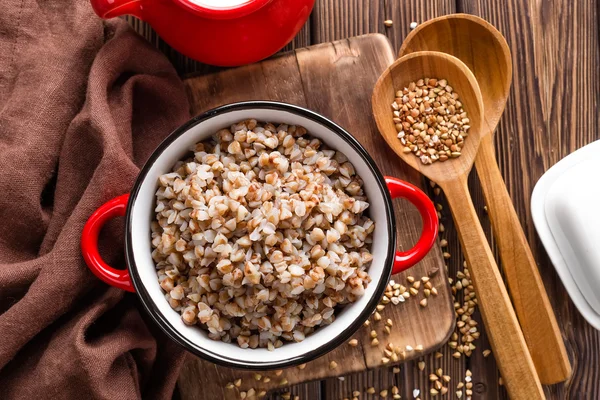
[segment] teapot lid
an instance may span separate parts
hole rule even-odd
[[[213,19],[229,19],[242,17],[256,11],[273,0],[173,0],[178,4],[195,13],[203,17]]]

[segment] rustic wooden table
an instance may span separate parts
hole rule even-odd
[[[574,371],[571,379],[567,383],[544,387],[548,399],[600,399],[600,333],[587,324],[569,299],[536,235],[529,207],[531,193],[535,183],[549,167],[573,151],[600,138],[600,47],[599,38],[600,0],[550,1],[488,0],[317,0],[311,18],[286,50],[372,32],[384,33],[397,51],[410,29],[411,22],[421,22],[441,15],[459,12],[475,14],[494,24],[506,37],[513,55],[514,71],[512,91],[496,134],[497,157],[510,193],[535,255],[560,326]],[[299,385],[291,389],[292,394],[310,400],[351,398],[354,390],[363,391],[360,399],[379,398],[377,394],[370,397],[365,395],[364,388],[372,386],[379,391],[396,385],[411,393],[415,387],[421,390],[421,400],[430,398],[428,377],[419,371],[415,362],[404,363],[398,373],[389,368]],[[473,372],[473,399],[492,399],[507,398],[506,392],[499,384],[499,375],[492,356],[484,358],[481,350],[489,347],[483,331],[476,350],[469,359],[452,360],[448,346],[440,350],[444,355],[446,371],[454,383],[463,381],[466,368]],[[208,73],[217,69],[188,59],[171,49],[145,23],[130,21],[135,28],[166,54],[182,75],[195,72]],[[450,215],[445,212],[443,219],[452,256],[449,261],[450,277],[462,266],[462,256]],[[484,202],[476,178],[471,176],[471,189],[485,230],[491,239],[490,224],[484,210]],[[440,365],[440,360],[428,355],[425,359],[429,368]],[[393,26],[385,27],[384,20],[393,20]],[[278,393],[269,394],[271,399],[282,398]],[[453,390],[444,398],[457,398]]]

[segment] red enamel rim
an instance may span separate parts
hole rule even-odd
[[[258,10],[273,0],[249,0],[241,4],[228,7],[216,7],[207,5],[203,3],[203,0],[196,0],[197,3],[192,0],[173,0],[173,1],[200,16],[212,19],[230,19],[243,17]]]

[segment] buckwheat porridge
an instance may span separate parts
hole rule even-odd
[[[172,172],[160,176],[156,200],[156,219],[152,224],[153,255],[159,282],[171,307],[180,313],[184,322],[207,330],[211,339],[237,343],[242,348],[266,347],[270,350],[282,346],[285,341],[301,341],[318,327],[333,323],[339,306],[354,302],[363,294],[370,280],[367,271],[372,259],[370,251],[374,222],[362,213],[370,206],[362,188],[363,182],[345,156],[312,137],[300,126],[261,124],[254,120],[246,120],[219,131],[209,140],[196,144],[189,158],[176,164]]]

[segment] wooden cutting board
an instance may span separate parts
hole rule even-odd
[[[202,76],[192,77],[184,80],[191,106],[191,114],[195,115],[222,104],[247,100],[272,100],[290,103],[305,107],[326,116],[346,129],[364,145],[384,174],[398,177],[422,187],[423,181],[419,174],[402,164],[379,135],[371,111],[371,93],[376,81],[385,68],[393,62],[394,54],[386,37],[379,34],[371,34],[345,40],[299,49],[259,63]],[[400,348],[423,346],[423,351],[407,352],[405,360],[414,359],[434,350],[446,341],[454,327],[454,310],[443,259],[439,246],[435,246],[423,261],[408,271],[393,277],[396,282],[408,287],[407,277],[412,276],[419,279],[437,269],[431,280],[439,295],[429,297],[427,307],[421,307],[419,303],[424,296],[422,286],[418,295],[396,305],[388,304],[382,312],[382,320],[376,323],[371,316],[371,325],[360,329],[354,336],[360,343],[355,347],[345,344],[309,364],[304,369],[290,368],[278,374],[273,371],[263,373],[260,382],[255,379],[256,372],[228,369],[188,355],[178,382],[182,399],[238,399],[241,392],[254,387],[256,393],[306,381],[341,375],[381,366],[384,347],[390,342]],[[395,206],[398,234],[398,248],[406,250],[416,242],[420,233],[421,222],[418,212],[405,200],[395,200]],[[378,332],[379,346],[372,346],[369,334],[373,328]],[[225,389],[226,384],[239,378],[243,379],[239,388]],[[393,323],[392,333],[384,333],[385,322],[389,317]],[[334,369],[330,368],[331,360],[339,365]],[[274,351],[285,351],[285,346]]]

